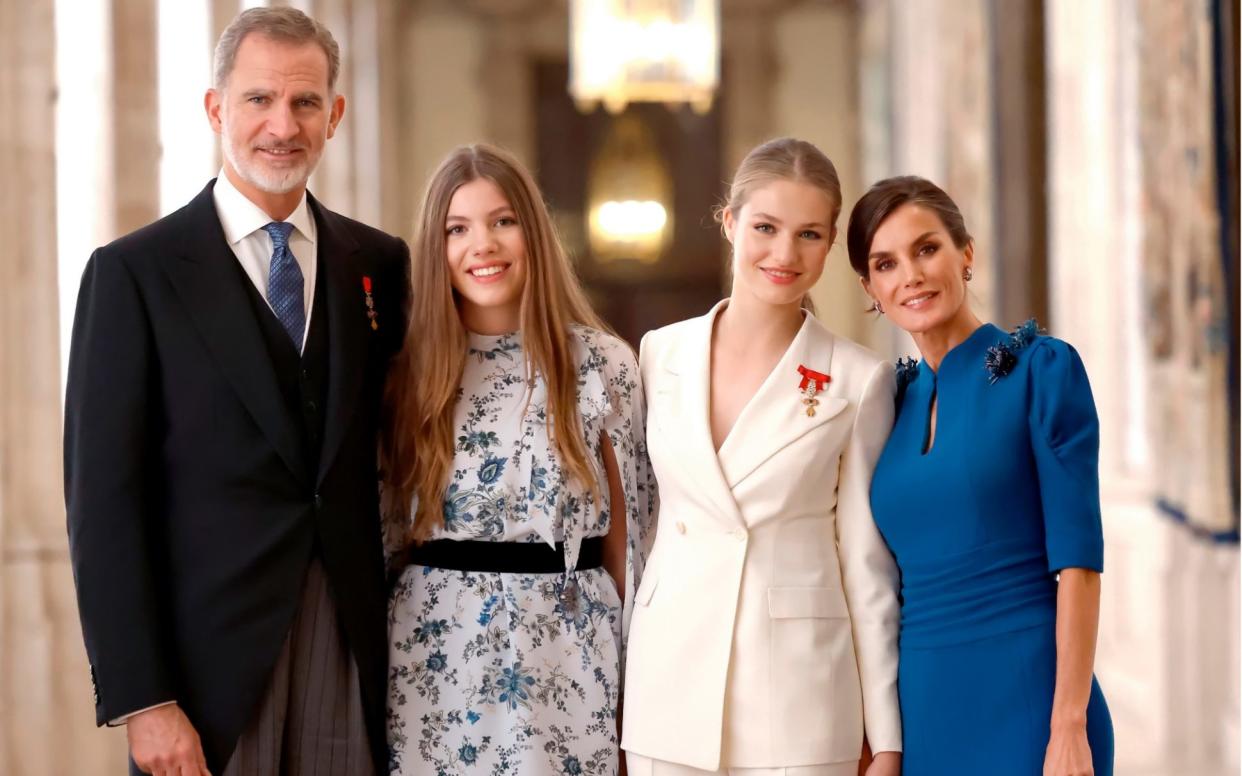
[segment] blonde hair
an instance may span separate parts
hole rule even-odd
[[[716,207],[713,214],[716,221],[721,224],[726,210],[736,217],[755,189],[778,179],[811,184],[826,193],[833,203],[831,222],[834,229],[842,208],[842,196],[838,173],[830,159],[814,144],[791,137],[782,137],[767,141],[751,150],[742,161],[734,174],[726,202]]]
[[[767,141],[751,150],[743,160],[734,174],[726,202],[716,207],[713,216],[723,229],[725,211],[729,212],[735,219],[754,191],[769,183],[779,180],[808,183],[824,192],[834,204],[829,222],[834,240],[837,232],[836,223],[842,208],[842,197],[839,176],[832,161],[814,144],[791,137],[782,137]],[[803,299],[802,306],[814,313],[815,309],[808,293]]]
[[[455,407],[468,350],[468,337],[459,313],[446,259],[446,221],[453,194],[463,185],[481,178],[497,184],[512,208],[525,239],[527,274],[520,305],[520,323],[528,373],[527,398],[537,376],[547,384],[549,433],[567,473],[599,497],[577,404],[577,370],[570,332],[572,323],[609,331],[591,309],[554,230],[549,213],[532,176],[511,154],[489,144],[476,144],[455,149],[437,168],[424,193],[413,246],[411,314],[404,347],[394,362],[386,384],[380,451],[384,482],[382,509],[385,519],[409,541],[421,541],[443,523],[443,501],[455,454]],[[415,495],[419,503],[411,522],[410,507]]]

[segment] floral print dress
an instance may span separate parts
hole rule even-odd
[[[444,525],[432,538],[481,541],[564,543],[565,573],[523,574],[454,571],[411,565],[403,570],[389,598],[390,661],[387,723],[391,771],[395,775],[614,775],[618,767],[617,707],[621,685],[622,645],[632,598],[651,541],[654,492],[644,445],[642,396],[638,367],[630,347],[615,337],[589,328],[575,327],[572,334],[578,372],[579,409],[602,503],[564,473],[548,434],[545,385],[538,379],[530,392],[520,334],[489,336],[472,334],[456,410],[455,462],[443,505]],[[582,538],[607,535],[612,519],[626,520],[628,545],[624,603],[605,569],[575,569]],[[624,500],[610,513],[601,435],[607,434],[618,464]]]

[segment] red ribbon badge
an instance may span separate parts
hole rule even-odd
[[[799,390],[806,390],[810,382],[814,381],[816,393],[821,392],[832,379],[829,375],[812,370],[803,365],[799,365],[797,371],[802,375],[802,379],[799,385]]]
[[[362,283],[364,291],[367,310],[367,316],[370,321],[370,325],[373,330],[378,330],[377,314],[374,308],[374,301],[372,295],[372,282],[370,276],[362,276]]]

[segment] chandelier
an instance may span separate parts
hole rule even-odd
[[[707,113],[719,81],[719,0],[571,0],[571,62],[569,91],[581,110],[588,111],[601,102],[610,113],[620,113],[629,102],[689,103],[697,112]]]
[[[592,161],[587,186],[589,241],[596,259],[600,261],[635,260],[641,263],[657,262],[671,237],[671,206],[673,187],[671,176],[660,154],[652,131],[636,113],[629,112],[612,120],[605,139]]]

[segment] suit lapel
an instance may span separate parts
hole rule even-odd
[[[237,266],[237,259],[226,241],[213,200],[213,180],[183,211],[186,237],[181,255],[161,263],[168,278],[216,363],[272,446],[295,475],[303,478],[306,468],[299,433],[281,395],[270,355],[242,283],[249,281]]]
[[[677,352],[665,361],[665,370],[671,381],[668,399],[671,403],[667,417],[678,419],[677,427],[663,430],[666,441],[679,451],[677,458],[689,469],[688,477],[717,508],[716,512],[731,527],[745,527],[745,522],[722,473],[712,439],[710,427],[710,367],[711,337],[715,315],[723,306],[723,302],[716,305],[709,313],[694,321],[686,338],[679,342]]]
[[[836,395],[830,383],[824,393],[819,395],[815,415],[808,416],[798,387],[801,377],[796,369],[801,365],[831,376],[833,336],[808,312],[806,320],[784,355],[756,393],[741,412],[718,454],[719,464],[728,487],[732,488],[777,452],[813,430],[828,422],[848,406],[848,401]]]
[[[354,411],[364,372],[368,330],[361,273],[354,264],[353,257],[358,250],[358,242],[344,229],[339,216],[324,208],[308,193],[308,200],[317,225],[317,246],[326,299],[329,340],[329,382],[326,408],[324,438],[316,484],[320,483],[334,460]]]

